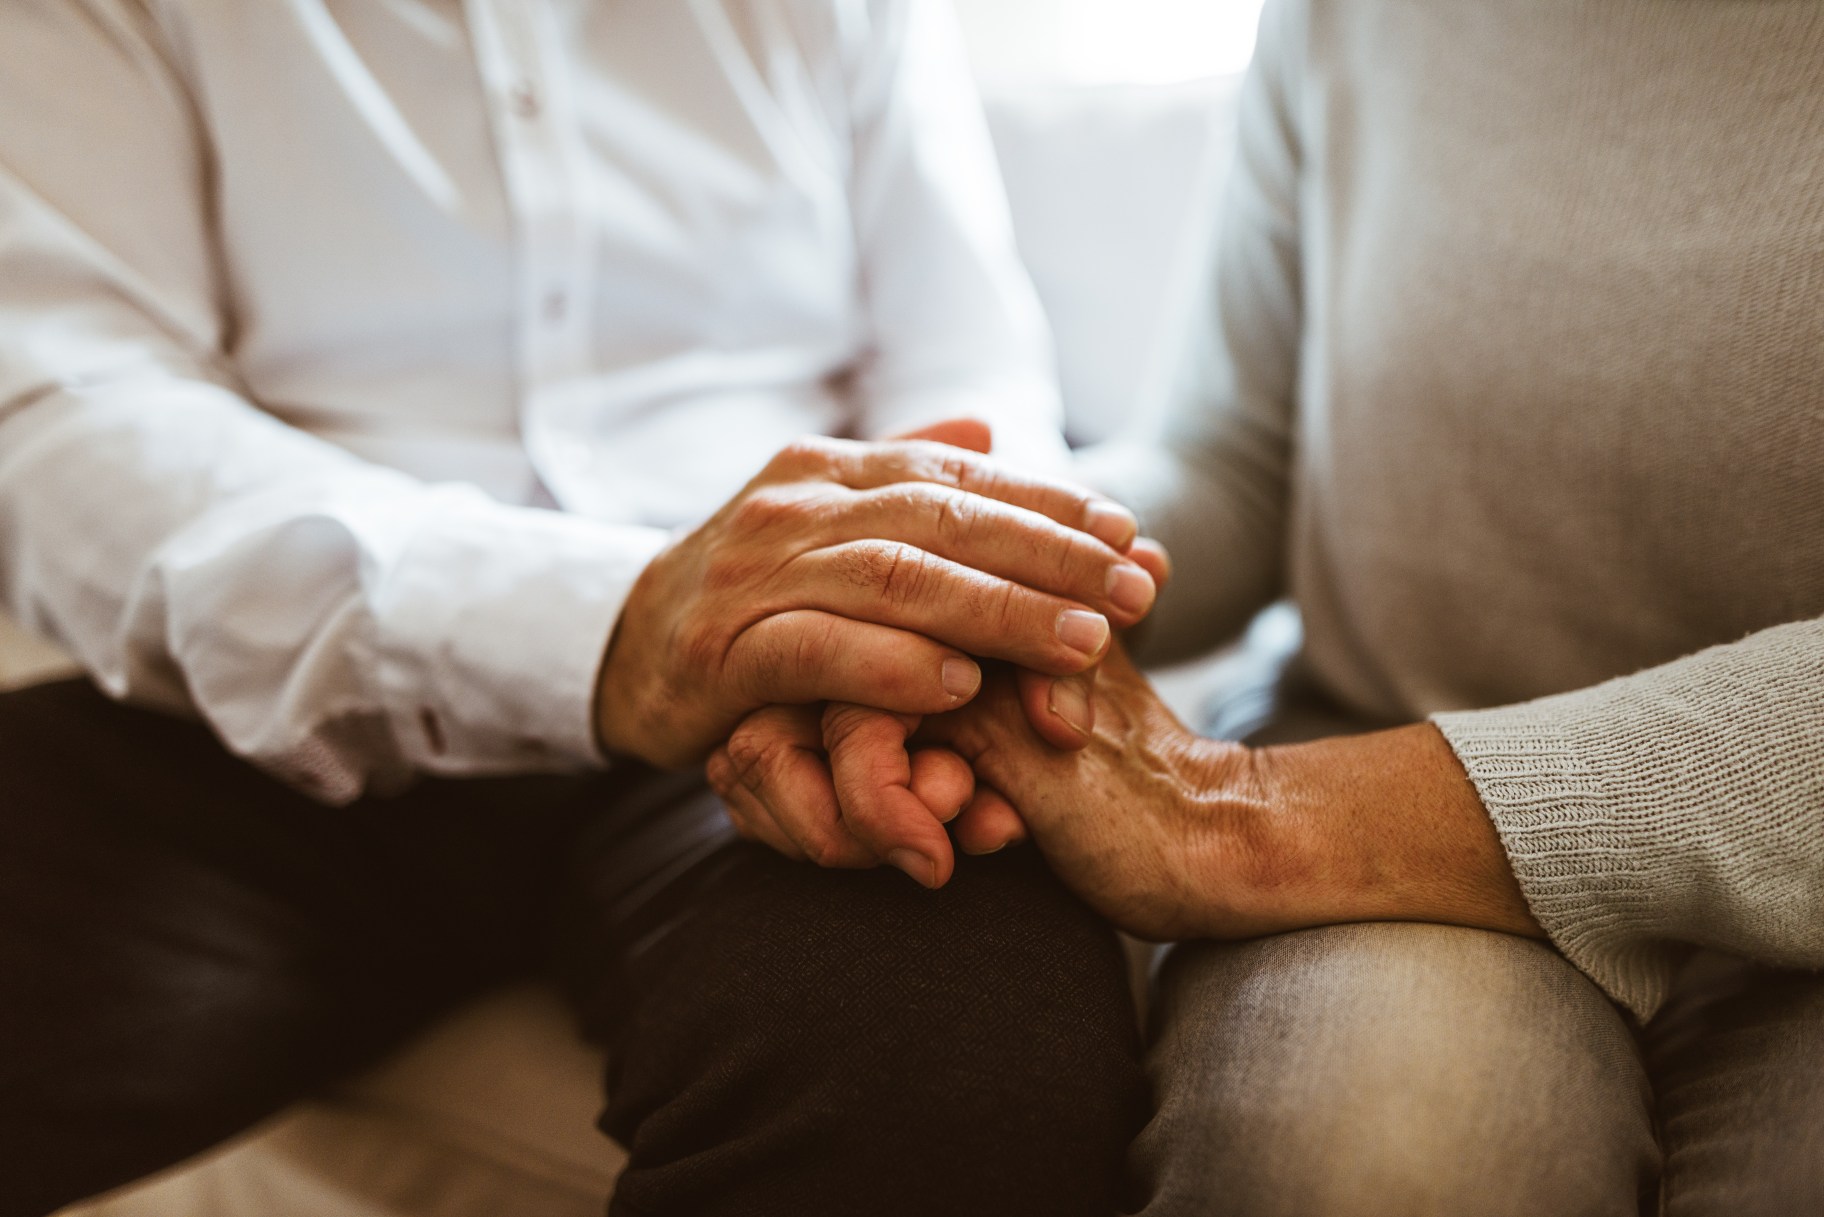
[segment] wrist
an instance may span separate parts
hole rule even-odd
[[[1275,807],[1276,847],[1287,853],[1278,870],[1292,877],[1281,891],[1284,928],[1369,920],[1416,920],[1539,935],[1487,813],[1447,743],[1429,723],[1264,750],[1256,754],[1263,796]]]
[[[1301,804],[1286,795],[1287,772],[1270,751],[1221,741],[1199,740],[1196,781],[1186,793],[1187,813],[1199,828],[1193,837],[1192,874],[1187,885],[1199,936],[1229,938],[1253,936],[1295,927],[1298,910],[1308,906],[1320,851],[1310,823],[1296,813]]]
[[[644,568],[630,590],[601,659],[594,690],[594,716],[597,746],[606,757],[631,757],[654,765],[663,765],[662,733],[655,730],[665,700],[657,685],[656,652],[660,649],[651,634],[652,617],[649,607],[663,582],[668,546]]]
[[[1337,904],[1339,859],[1345,851],[1339,848],[1337,817],[1327,813],[1326,801],[1312,793],[1312,774],[1301,756],[1288,757],[1284,748],[1246,748],[1245,802],[1236,809],[1247,813],[1237,821],[1246,828],[1236,847],[1245,867],[1237,872],[1246,880],[1237,896],[1255,933],[1282,932],[1328,921],[1346,919]]]

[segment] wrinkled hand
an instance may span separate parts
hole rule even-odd
[[[907,749],[907,739],[922,719],[839,702],[826,707],[767,707],[749,716],[706,766],[711,783],[721,795],[738,832],[793,858],[835,868],[865,869],[887,862],[930,887],[947,881],[953,861],[944,826],[969,804],[976,790],[973,772],[960,756],[944,748]]]
[[[843,700],[912,715],[946,711],[969,700],[981,684],[974,655],[1002,659],[1054,676],[1084,672],[1104,654],[1114,625],[1132,624],[1151,607],[1155,585],[1145,570],[1122,555],[1136,534],[1133,515],[1105,499],[1065,483],[1012,473],[974,452],[933,440],[874,443],[813,439],[791,445],[714,517],[654,558],[631,593],[601,670],[596,723],[604,749],[672,768],[699,762],[749,713],[766,705]],[[986,445],[986,427],[961,422],[954,427]]]
[[[887,862],[932,889],[947,882],[954,868],[952,836],[965,853],[989,854],[1026,836],[1018,817],[1007,805],[978,800],[948,834],[944,829],[972,799],[975,776],[960,758],[940,748],[908,750],[905,740],[918,728],[922,715],[894,713],[850,701],[823,706],[773,706],[751,713],[707,762],[706,776],[724,800],[737,831],[794,858],[836,868],[867,868]],[[1086,743],[1094,721],[1094,670],[1060,680],[1023,668],[1015,673],[1030,724],[1057,748],[1073,749]],[[1132,538],[1125,555],[1151,577],[1156,593],[1169,580],[1170,560],[1161,546],[1147,538]],[[906,437],[932,439],[986,454],[990,436],[947,422]]]
[[[1004,672],[991,672],[980,697],[955,713],[928,719],[919,738],[951,748],[973,768],[978,790],[955,822],[1011,804],[1057,875],[1114,924],[1152,940],[1249,937],[1318,925],[1374,920],[1416,920],[1542,937],[1485,808],[1446,739],[1432,723],[1260,749],[1197,737],[1173,716],[1117,645],[1100,669],[1096,728],[1085,748],[1067,754],[1050,747],[1024,722],[1017,689]]]
[[[789,856],[828,867],[865,868],[885,863],[897,867],[926,887],[941,887],[953,873],[956,847],[969,854],[989,854],[1025,838],[1026,830],[1013,809],[987,792],[975,799],[975,775],[963,758],[940,746],[908,749],[907,740],[920,726],[923,716],[891,713],[855,703],[835,702],[822,707],[769,707],[748,716],[709,761],[705,770],[741,835],[770,845]],[[1011,673],[1028,724],[1052,747],[1069,750],[1085,746],[1093,730],[1095,669],[1064,679],[1018,668]],[[1159,587],[1169,578],[1169,562],[1158,544],[1141,538],[1127,555],[1150,573]]]
[[[981,694],[963,710],[926,720],[919,740],[950,748],[971,766],[979,787],[960,819],[1017,815],[1060,878],[1109,920],[1136,936],[1161,941],[1204,936],[1241,936],[1270,929],[1270,900],[1262,898],[1278,863],[1279,827],[1248,748],[1196,736],[1177,720],[1117,644],[1099,670],[1096,723],[1083,748],[1063,753],[1038,736],[1026,722],[1021,691],[1006,671],[991,672]]]

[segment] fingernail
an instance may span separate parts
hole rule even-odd
[[[1111,601],[1124,612],[1137,615],[1145,613],[1152,605],[1156,595],[1156,589],[1151,577],[1146,571],[1136,565],[1120,564],[1111,568],[1107,583],[1107,593]]]
[[[1072,680],[1057,680],[1052,683],[1048,705],[1051,712],[1080,733],[1087,736],[1093,731],[1094,722],[1093,711],[1088,695],[1079,682]]]
[[[959,658],[949,658],[943,661],[941,672],[942,686],[949,695],[959,700],[970,698],[979,690],[982,678],[979,666],[970,660]]]
[[[1059,614],[1056,626],[1057,637],[1063,644],[1086,655],[1093,656],[1101,652],[1109,637],[1109,624],[1101,615],[1083,610],[1065,610]]]
[[[934,888],[935,868],[930,861],[914,851],[907,849],[897,849],[890,852],[887,856],[888,863],[905,873],[925,888]]]
[[[984,857],[999,853],[1007,847],[1010,842],[1004,842],[999,845],[994,846],[990,848],[977,850],[967,849],[964,852],[974,857]]]
[[[1086,511],[1085,531],[1117,550],[1125,551],[1138,535],[1138,523],[1136,517],[1126,509],[1112,502],[1098,501],[1091,503]]]

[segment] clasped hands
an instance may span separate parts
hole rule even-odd
[[[1009,471],[984,456],[992,439],[984,424],[958,419],[885,444],[809,439],[787,448],[718,513],[656,557],[633,588],[602,668],[596,727],[606,750],[674,769],[706,760],[743,830],[795,855],[838,867],[894,862],[930,887],[947,881],[953,861],[944,827],[975,794],[971,770],[954,751],[905,749],[921,717],[951,711],[973,700],[983,685],[980,657],[1016,664],[1035,730],[1058,747],[1082,746],[1093,720],[1087,675],[1106,656],[1115,629],[1135,624],[1150,608],[1166,569],[1162,550],[1138,538],[1132,513],[1077,486]],[[959,828],[979,850],[1006,843],[1019,828],[1002,803],[999,815],[985,805]],[[817,807],[770,813],[762,799],[772,789],[824,796]],[[822,760],[825,729],[843,739],[843,768],[834,774]],[[837,781],[870,794],[844,803]]]
[[[809,439],[784,450],[722,510],[657,556],[633,588],[602,667],[596,724],[604,750],[672,769],[703,762],[740,832],[791,856],[834,867],[896,866],[927,887],[943,886],[954,869],[954,848],[986,854],[1028,835],[1028,824],[1002,788],[977,780],[980,748],[965,728],[1020,717],[1023,741],[1057,757],[1090,743],[1095,717],[1091,693],[1096,669],[1110,656],[1114,629],[1135,625],[1149,610],[1168,570],[1163,550],[1138,536],[1132,513],[1079,487],[1009,471],[985,457],[992,436],[980,423],[955,420],[888,444]],[[985,683],[982,660],[999,661]],[[967,722],[954,712],[979,702]]]
[[[957,849],[984,854],[1031,835],[1058,876],[1113,923],[1145,938],[1240,937],[1332,921],[1390,917],[1450,921],[1537,934],[1485,815],[1441,735],[1425,724],[1346,741],[1258,751],[1198,737],[1180,725],[1126,658],[1113,632],[1143,619],[1169,569],[1162,549],[1139,537],[1132,513],[1083,489],[996,466],[985,425],[958,420],[888,444],[815,439],[788,447],[719,513],[660,553],[633,588],[601,669],[596,722],[603,749],[673,769],[703,763],[740,833],[789,855],[831,867],[896,866],[929,888],[949,881]]]

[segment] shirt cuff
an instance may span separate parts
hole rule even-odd
[[[453,496],[445,510],[416,530],[380,589],[374,677],[401,751],[418,770],[449,777],[564,770],[602,765],[594,728],[595,683],[614,625],[639,574],[668,540],[663,530],[607,524],[568,514]]]

